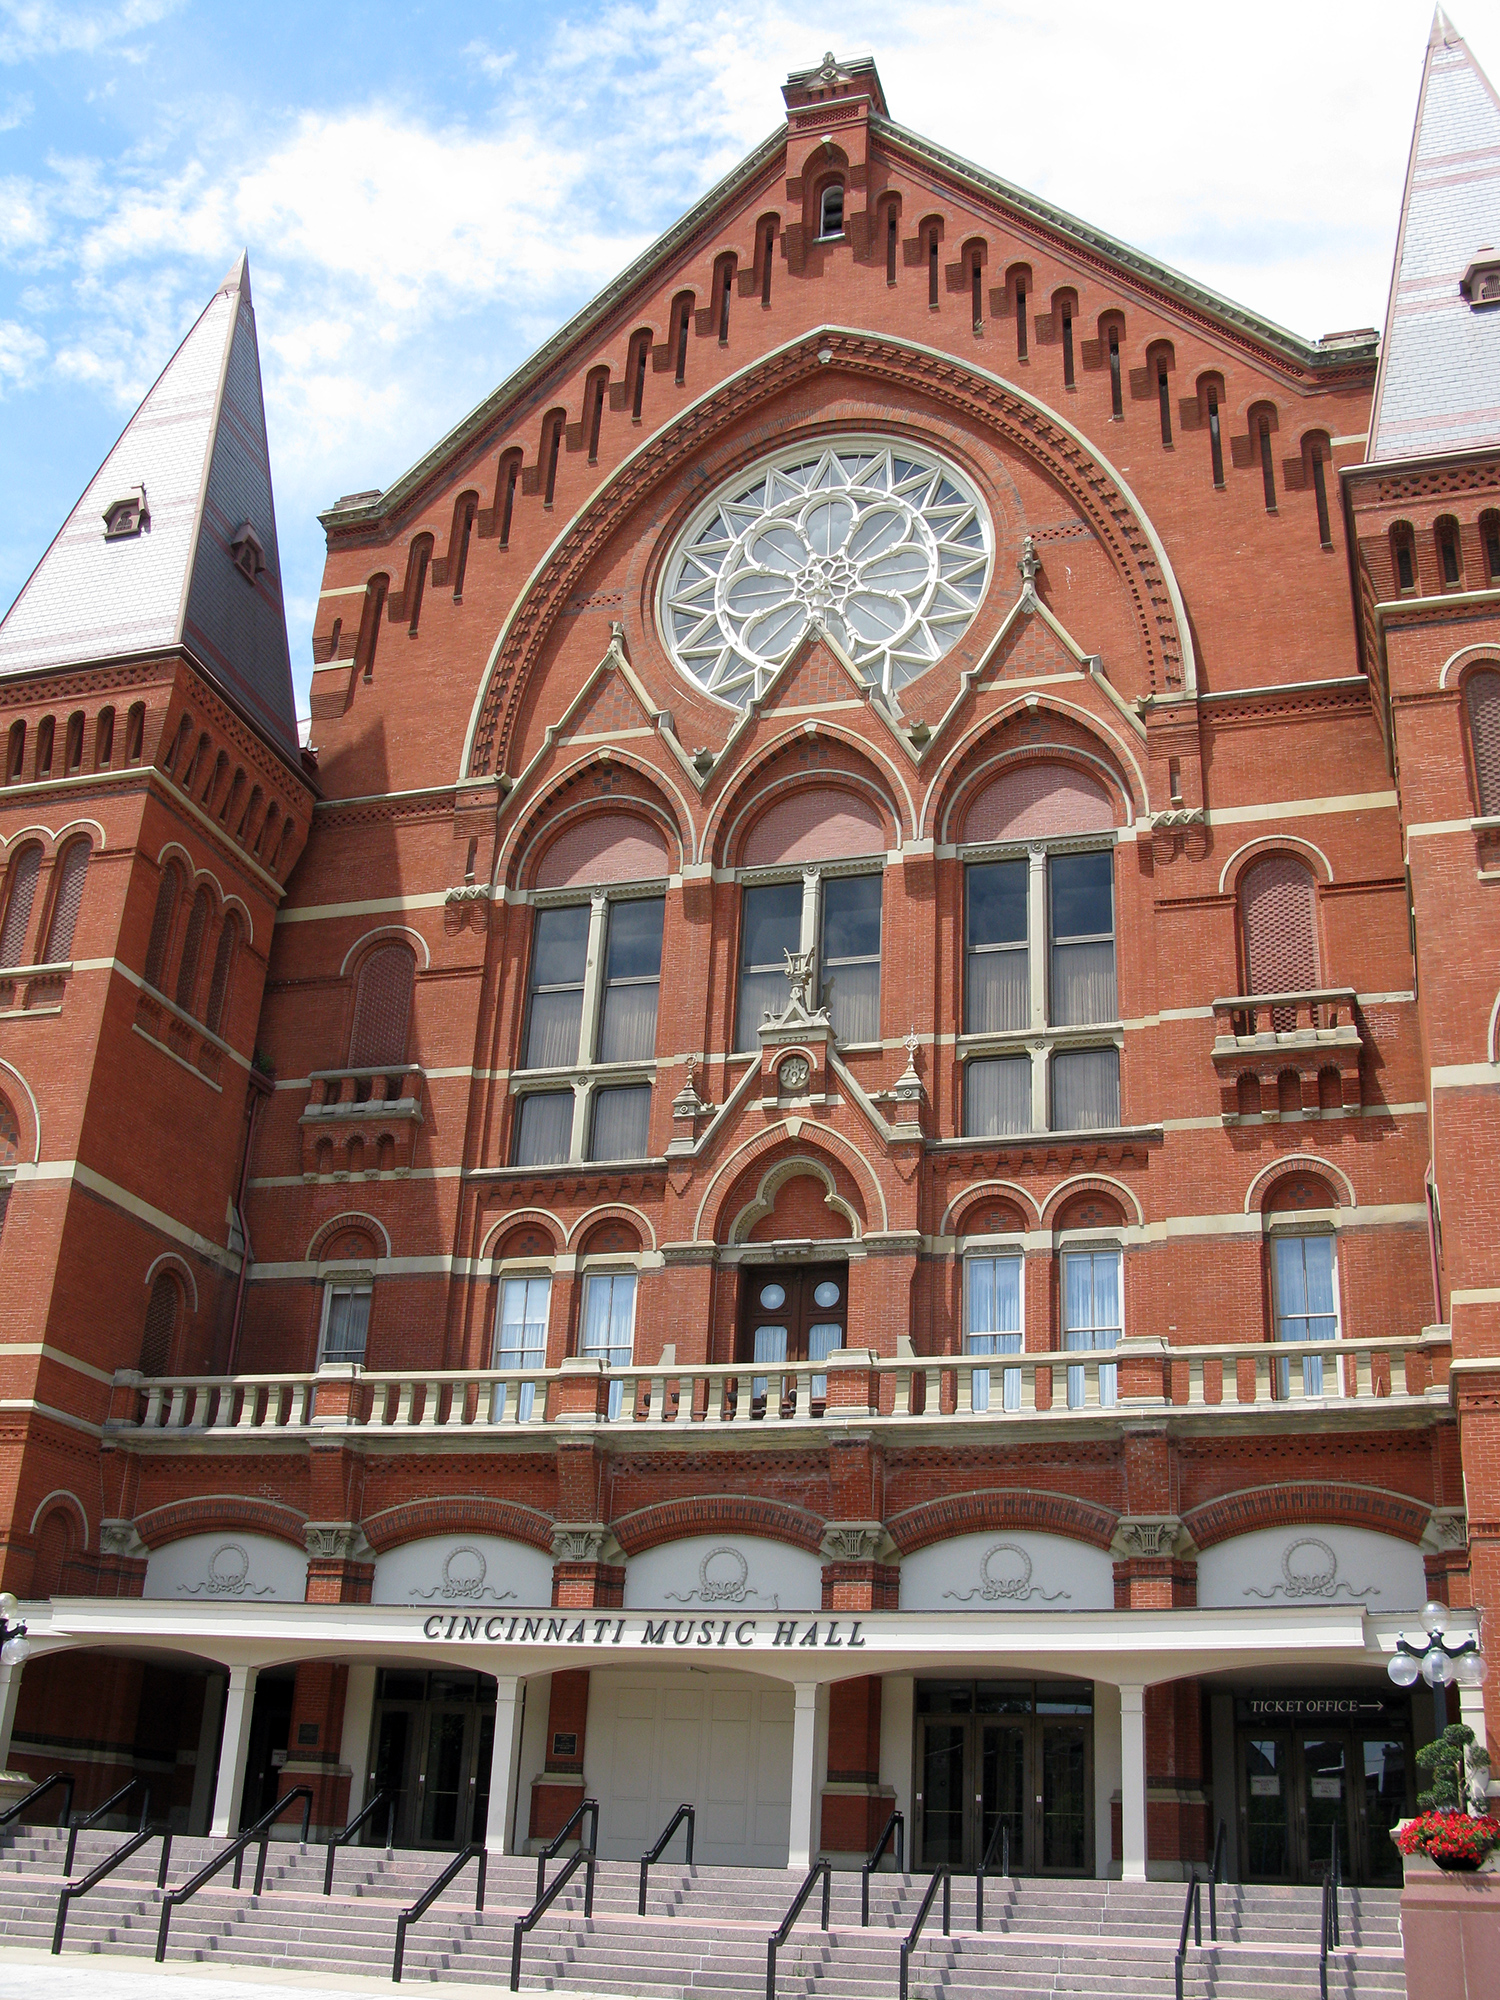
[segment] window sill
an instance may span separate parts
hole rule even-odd
[[[1146,1126],[1057,1129],[1045,1129],[1028,1133],[995,1135],[966,1135],[932,1141],[928,1150],[941,1153],[969,1150],[1019,1149],[1071,1145],[1128,1145],[1159,1144],[1164,1141],[1165,1129],[1160,1123]]]
[[[601,1161],[580,1159],[531,1165],[512,1164],[487,1170],[489,1174],[514,1179],[525,1179],[582,1174],[605,1175],[617,1173],[665,1172],[668,1163],[664,1157],[653,1156],[629,1160]]]
[[[608,1064],[572,1065],[552,1068],[516,1070],[510,1073],[508,1088],[512,1096],[539,1088],[575,1087],[592,1082],[653,1084],[656,1077],[658,1061],[654,1058]]]
[[[1108,1042],[1123,1047],[1124,1027],[1122,1020],[1114,1020],[1080,1025],[1033,1027],[960,1036],[954,1045],[957,1058],[961,1063],[996,1051],[1019,1052],[1039,1042],[1049,1046],[1094,1045]]]

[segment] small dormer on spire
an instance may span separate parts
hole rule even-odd
[[[828,50],[819,65],[801,72],[791,72],[783,89],[783,96],[789,111],[827,104],[840,99],[865,99],[876,114],[885,117],[889,115],[882,87],[873,59],[865,56],[840,61]]]

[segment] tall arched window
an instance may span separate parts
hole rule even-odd
[[[2,1235],[14,1172],[20,1156],[20,1138],[19,1125],[13,1107],[4,1096],[0,1094],[0,1233]]]
[[[26,947],[42,856],[41,844],[33,842],[23,847],[14,857],[7,872],[3,921],[0,925],[0,968],[26,963]]]
[[[21,781],[24,769],[26,725],[24,720],[18,720],[12,724],[9,732],[6,763],[6,783],[16,783]]]
[[[144,969],[145,983],[160,989],[171,932],[182,887],[182,874],[176,864],[172,863],[164,870],[159,887]]]
[[[53,904],[44,956],[46,963],[59,963],[69,958],[92,850],[89,839],[85,837],[71,841],[57,866]]]
[[[226,917],[220,933],[215,956],[204,1022],[209,1031],[216,1034],[220,1032],[228,986],[240,934],[240,919],[232,910]]]
[[[1468,717],[1479,811],[1482,816],[1500,815],[1500,669],[1484,668],[1469,675],[1465,683],[1465,700]]]
[[[1240,897],[1244,947],[1246,992],[1253,994],[1299,993],[1318,988],[1319,970],[1316,937],[1316,896],[1313,876],[1305,864],[1290,853],[1272,853],[1253,863],[1241,880]],[[1273,1021],[1278,1030],[1294,1026],[1294,1018]]]
[[[844,207],[845,191],[841,181],[835,181],[826,186],[821,193],[819,236],[824,239],[841,237],[844,232]]]
[[[347,1066],[352,1069],[372,1069],[405,1064],[415,969],[414,955],[407,945],[393,943],[380,946],[365,959],[359,973]]]
[[[169,1368],[173,1342],[178,1320],[180,1294],[177,1280],[166,1270],[159,1272],[153,1283],[148,1303],[140,1348],[139,1371],[149,1377],[164,1375]]]
[[[359,634],[356,646],[355,663],[366,681],[372,679],[382,619],[385,609],[389,586],[389,576],[382,573],[370,578],[365,589]]]
[[[186,1011],[191,1011],[195,990],[203,940],[211,912],[212,902],[211,894],[205,884],[195,895],[186,926],[175,994],[176,1004]]]

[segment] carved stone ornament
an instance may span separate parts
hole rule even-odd
[[[981,1558],[978,1585],[968,1591],[944,1590],[943,1598],[965,1603],[978,1599],[985,1603],[1025,1603],[1035,1596],[1047,1603],[1070,1599],[1071,1593],[1064,1590],[1049,1592],[1033,1581],[1034,1570],[1031,1558],[1020,1545],[1001,1541],[991,1546]]]
[[[1263,1589],[1246,1585],[1243,1595],[1263,1600],[1284,1599],[1288,1601],[1333,1600],[1342,1597],[1357,1601],[1381,1595],[1379,1588],[1371,1583],[1358,1589],[1338,1576],[1338,1556],[1327,1542],[1316,1536],[1303,1536],[1289,1543],[1281,1556],[1282,1582]]]
[[[1125,1517],[1117,1523],[1111,1546],[1111,1554],[1118,1560],[1137,1558],[1164,1559],[1191,1552],[1192,1546],[1180,1520],[1173,1516],[1157,1517]]]
[[[809,1083],[811,1072],[810,1065],[806,1057],[799,1054],[791,1056],[781,1063],[777,1072],[778,1086],[782,1092],[795,1094],[805,1092]]]
[[[762,1603],[779,1610],[779,1598],[774,1595],[768,1596],[751,1586],[749,1562],[743,1553],[726,1544],[708,1551],[699,1563],[697,1585],[685,1592],[669,1591],[665,1593],[667,1601],[711,1605],[743,1605],[747,1603]]]
[[[488,1564],[482,1551],[471,1545],[459,1545],[450,1550],[444,1560],[440,1580],[427,1590],[413,1590],[412,1596],[420,1601],[495,1603],[515,1600],[516,1592],[510,1589],[499,1589],[487,1582]]]
[[[1463,1507],[1441,1507],[1433,1509],[1421,1543],[1424,1547],[1435,1551],[1448,1550],[1465,1550],[1468,1545],[1468,1517]]]
[[[150,1552],[141,1539],[133,1522],[126,1520],[107,1520],[100,1523],[100,1545],[103,1555],[123,1559],[145,1559]]]
[[[820,1551],[826,1562],[842,1562],[891,1561],[895,1552],[885,1528],[879,1523],[829,1524],[823,1536]]]
[[[554,1562],[607,1562],[620,1560],[622,1553],[609,1527],[599,1524],[554,1526],[552,1551]]]
[[[355,1523],[305,1523],[304,1538],[309,1559],[320,1561],[356,1561],[369,1558],[371,1551],[362,1530]]]
[[[274,1584],[257,1584],[251,1577],[251,1556],[239,1542],[227,1541],[214,1548],[206,1563],[203,1577],[198,1583],[177,1585],[178,1594],[218,1599],[268,1598],[276,1593]]]

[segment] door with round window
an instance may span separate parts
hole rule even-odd
[[[803,1415],[821,1416],[827,1398],[827,1374],[804,1365],[826,1361],[829,1354],[846,1346],[848,1283],[847,1263],[799,1266],[743,1266],[738,1361],[763,1365],[748,1379],[740,1378],[737,1394],[749,1393],[753,1419],[777,1421]]]

